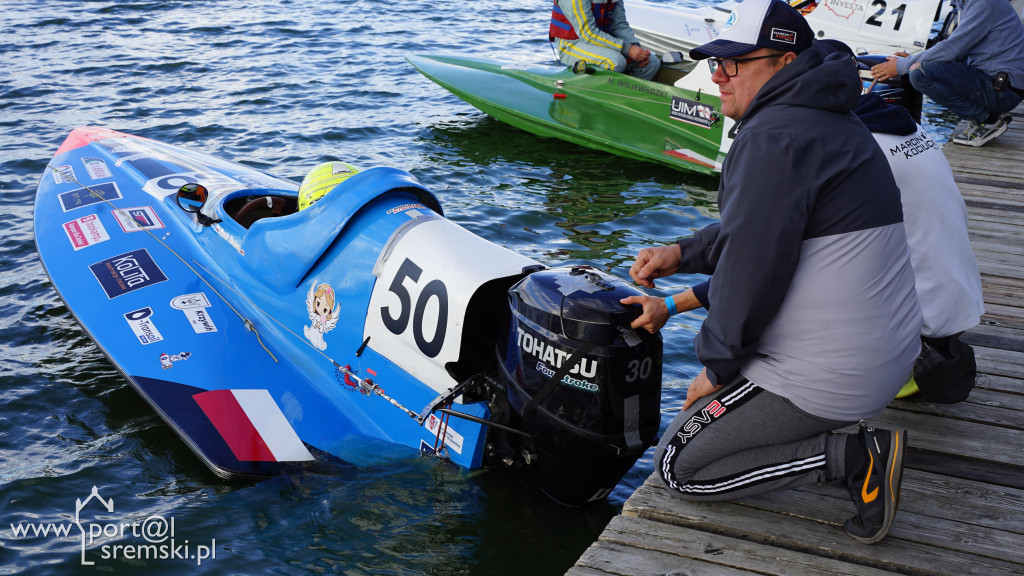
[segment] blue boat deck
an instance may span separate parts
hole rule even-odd
[[[567,574],[571,576],[646,575],[858,575],[906,574],[915,575],[981,575],[1024,574],[1024,299],[1024,107],[1017,108],[1009,131],[981,149],[948,144],[944,148],[968,208],[970,238],[981,270],[986,312],[980,325],[963,336],[975,349],[980,381],[966,402],[948,405],[896,401],[872,422],[880,427],[907,427],[909,444],[899,512],[888,538],[875,545],[860,544],[843,533],[842,522],[855,512],[843,488],[821,485],[729,502],[707,503],[684,502],[670,494],[656,477],[648,478]]]

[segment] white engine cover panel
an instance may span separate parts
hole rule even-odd
[[[422,215],[395,231],[373,269],[377,278],[370,298],[363,338],[370,338],[368,346],[438,392],[444,393],[456,383],[445,369],[445,364],[458,360],[469,301],[479,287],[490,280],[521,274],[524,267],[540,263],[478,237],[450,220],[430,215]],[[495,306],[508,307],[507,299],[501,299]]]

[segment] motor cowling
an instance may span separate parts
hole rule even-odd
[[[647,448],[656,443],[659,428],[662,369],[662,340],[660,335],[630,329],[629,325],[642,311],[640,306],[622,306],[621,298],[642,293],[620,279],[585,265],[536,271],[509,289],[510,323],[504,342],[499,343],[500,359],[506,381],[508,402],[522,429],[530,434],[540,489],[555,500],[567,505],[579,505],[606,497]]]

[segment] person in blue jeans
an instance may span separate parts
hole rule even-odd
[[[1024,97],[1024,24],[1008,0],[953,0],[954,8],[959,12],[959,23],[949,36],[928,49],[913,55],[900,53],[873,67],[872,77],[881,82],[907,73],[914,88],[968,122],[966,130],[953,134],[951,140],[958,144],[981,146],[1005,132],[1009,119],[1008,112],[1018,106]]]

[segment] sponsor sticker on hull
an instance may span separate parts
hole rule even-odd
[[[175,297],[170,302],[171,307],[180,310],[184,313],[195,333],[206,333],[217,332],[217,329],[207,309],[210,305],[209,301],[204,292],[188,294]]]
[[[88,215],[63,224],[63,228],[69,239],[75,251],[108,240],[110,238],[97,215]]]
[[[673,96],[671,105],[670,118],[705,128],[709,128],[716,122],[717,118],[714,107],[694,100],[687,99],[677,96]]]
[[[82,162],[90,178],[94,180],[98,180],[113,177],[112,173],[104,160],[94,157],[83,157]]]
[[[146,307],[123,314],[141,344],[146,345],[162,341],[163,338],[153,321],[153,311],[150,307]]]
[[[112,213],[124,232],[136,232],[151,229],[157,229],[164,228],[164,224],[152,207],[148,206],[142,207],[119,208],[112,211]]]
[[[100,284],[108,298],[112,299],[132,291],[165,281],[167,278],[146,249],[138,249],[93,264],[88,267]]]
[[[114,182],[108,182],[91,186],[87,188],[81,188],[62,193],[58,197],[60,203],[63,211],[65,212],[104,201],[111,201],[122,198],[122,195]]]
[[[444,444],[456,452],[462,454],[464,442],[464,437],[453,429],[447,423],[443,423],[442,420],[431,413],[424,425],[428,431],[436,437],[443,432],[444,438]]]
[[[53,177],[56,184],[70,183],[76,181],[74,170],[70,165],[62,165],[53,170],[52,173]]]

